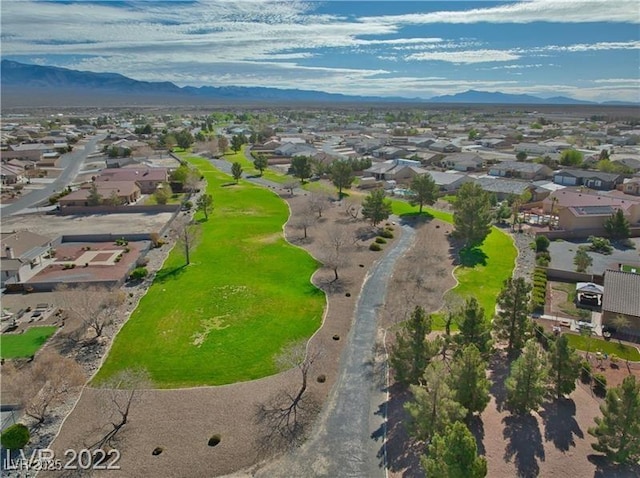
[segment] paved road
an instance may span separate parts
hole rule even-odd
[[[56,191],[60,191],[69,185],[77,175],[87,156],[96,151],[97,143],[107,136],[103,134],[92,137],[83,147],[78,146],[70,153],[62,154],[60,164],[63,170],[57,178],[52,183],[46,184],[44,188],[31,191],[16,201],[3,207],[0,209],[2,216],[7,216],[20,213],[24,209],[32,207],[44,201]]]
[[[414,230],[408,226],[402,226],[403,232],[392,248],[370,272],[364,284],[356,307],[355,320],[342,356],[339,376],[319,419],[311,438],[301,447],[278,463],[277,468],[270,466],[256,476],[296,478],[318,477],[347,478],[373,478],[386,476],[384,457],[384,435],[385,417],[376,414],[386,401],[385,384],[386,369],[375,367],[375,346],[378,327],[378,310],[384,303],[387,288],[396,260],[412,245],[415,235]]]

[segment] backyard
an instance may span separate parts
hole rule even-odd
[[[0,356],[4,359],[24,358],[33,356],[57,330],[57,326],[43,326],[41,327],[31,327],[21,334],[2,334],[0,340]]]
[[[276,372],[272,358],[290,341],[309,337],[320,326],[325,303],[324,293],[311,284],[310,278],[319,265],[308,253],[287,243],[283,236],[282,227],[288,217],[288,208],[284,202],[270,191],[244,182],[233,184],[228,176],[217,171],[205,160],[190,157],[191,162],[198,167],[208,182],[207,191],[214,199],[214,209],[207,222],[199,212],[202,241],[192,252],[190,265],[186,266],[183,250],[179,247],[174,248],[146,294],[116,338],[106,361],[96,377],[97,383],[124,368],[141,366],[147,368],[156,387],[165,388],[223,384],[256,379]]]

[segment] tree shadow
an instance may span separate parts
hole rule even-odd
[[[509,440],[504,455],[504,460],[508,462],[513,459],[517,469],[518,477],[523,478],[533,478],[538,476],[540,471],[538,463],[538,459],[545,461],[545,455],[542,438],[537,420],[530,414],[524,415],[513,415],[505,417],[502,421],[505,425],[503,432],[504,438]]]
[[[574,401],[570,399],[563,398],[543,405],[543,411],[539,413],[543,419],[545,430],[545,441],[552,441],[555,447],[561,451],[566,452],[572,447],[576,446],[574,439],[574,434],[579,438],[584,438],[584,434],[574,417],[576,412],[576,407]]]
[[[164,268],[157,272],[154,281],[158,283],[163,283],[169,280],[177,279],[181,274],[185,272],[186,268],[186,264],[182,264],[182,265],[169,268]]]
[[[377,453],[380,468],[384,469],[385,463],[388,469],[393,472],[402,472],[402,476],[408,478],[424,477],[424,473],[420,465],[420,458],[425,449],[423,444],[415,444],[409,435],[404,424],[408,423],[408,416],[403,407],[404,403],[411,398],[411,393],[399,385],[395,384],[389,388],[389,400],[383,404],[381,404],[375,414],[382,415],[386,413],[387,421],[371,434],[371,438],[377,441],[382,441],[381,445]],[[384,442],[385,430],[386,432],[386,442]]]
[[[478,454],[484,456],[486,453],[486,449],[484,445],[484,438],[485,434],[484,429],[484,425],[482,419],[479,415],[472,416],[467,425],[469,429],[474,436],[475,437],[478,450]]]
[[[239,183],[233,182],[226,182],[228,183],[224,183],[220,186],[223,187],[228,187],[237,185]]]
[[[473,267],[479,264],[486,267],[488,255],[478,246],[473,246],[475,247],[471,247],[460,249],[457,257],[461,266],[468,267]]]
[[[594,474],[594,478],[637,478],[640,474],[640,464],[634,465],[623,465],[611,463],[605,455],[599,455],[591,454],[587,456],[589,461],[596,466],[596,470]]]
[[[505,408],[506,400],[506,391],[505,382],[510,370],[511,361],[504,352],[498,351],[491,358],[489,364],[490,377],[491,383],[490,392],[495,398],[497,410],[502,412]]]
[[[416,212],[400,214],[400,221],[402,225],[407,225],[417,227],[428,223],[435,218],[434,216],[428,212],[424,211],[422,213]]]

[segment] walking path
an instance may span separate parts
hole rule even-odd
[[[371,270],[362,288],[355,312],[355,320],[341,359],[339,376],[319,418],[311,437],[303,446],[284,457],[273,466],[268,466],[256,476],[283,477],[383,477],[387,475],[384,466],[384,443],[376,442],[372,436],[387,439],[380,431],[385,429],[386,417],[377,415],[377,411],[384,408],[386,401],[386,367],[375,367],[375,351],[378,328],[378,309],[383,306],[388,282],[391,278],[395,262],[411,245],[415,237],[415,232],[411,227],[404,225],[401,236],[390,251]]]

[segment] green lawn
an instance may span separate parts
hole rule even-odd
[[[253,162],[246,157],[245,152],[246,146],[243,146],[242,150],[237,153],[230,152],[224,155],[224,159],[232,163],[238,162],[242,165],[244,173],[259,175],[259,171],[254,167]],[[267,169],[263,173],[264,178],[277,183],[283,184],[290,180],[295,179],[290,176],[284,175],[268,169]]]
[[[95,379],[99,381],[126,367],[146,366],[157,387],[164,388],[223,384],[259,378],[276,372],[272,359],[286,343],[298,339],[306,339],[320,326],[326,301],[324,294],[310,283],[310,277],[318,266],[317,262],[302,249],[292,246],[284,240],[282,229],[289,212],[286,203],[270,191],[241,180],[236,186],[229,176],[219,172],[204,159],[188,158],[204,174],[208,182],[207,192],[214,196],[214,211],[202,225],[203,240],[192,254],[192,264],[186,267],[181,250],[173,249],[151,287],[117,337],[106,361]]]
[[[181,204],[184,199],[185,193],[174,193],[168,198],[167,204]],[[156,197],[152,193],[145,199],[144,205],[157,205]]]
[[[623,360],[640,361],[640,353],[637,348],[625,344],[621,344],[614,340],[606,340],[594,337],[589,338],[581,335],[565,333],[570,345],[576,349],[593,353],[598,352],[605,353],[609,355],[614,354]]]
[[[487,319],[492,316],[495,309],[497,297],[501,290],[506,279],[511,277],[517,254],[516,248],[510,236],[499,229],[494,227],[482,246],[463,257],[463,264],[455,269],[454,274],[459,283],[451,292],[463,297],[475,296],[484,308]],[[393,212],[404,217],[417,214],[418,207],[414,207],[404,201],[392,200]],[[424,208],[423,214],[442,220],[448,223],[453,223],[453,214],[428,208]],[[433,324],[437,325],[438,320]]]
[[[0,337],[0,355],[3,359],[7,359],[29,357],[35,354],[54,333],[58,328],[55,326],[41,326],[39,327],[31,327],[21,334],[2,334]]]

